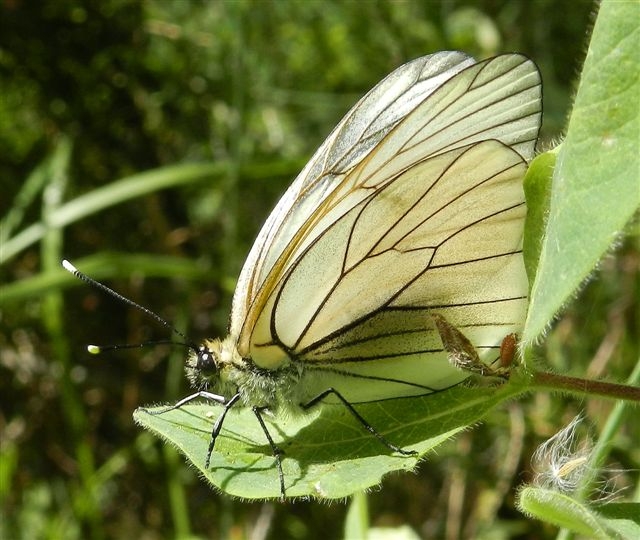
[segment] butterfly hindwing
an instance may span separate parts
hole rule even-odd
[[[429,364],[429,357],[442,354],[442,342],[428,313],[436,312],[462,328],[485,357],[506,334],[518,328],[525,314],[527,287],[521,255],[522,227],[525,211],[521,179],[527,166],[518,153],[496,141],[486,141],[424,160],[363,199],[317,237],[274,288],[253,330],[251,356],[256,366],[270,368],[269,361],[282,357],[262,355],[269,346],[313,369],[350,376],[374,376],[397,379],[400,372],[412,373],[405,383],[381,384],[352,385],[342,382],[344,396],[353,401],[427,392],[423,388],[443,388],[466,377],[447,363]]]

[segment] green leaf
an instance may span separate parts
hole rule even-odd
[[[352,497],[347,513],[345,521],[344,534],[344,539],[366,538],[369,530],[369,519],[367,495],[362,492],[356,492]]]
[[[411,471],[417,464],[420,458],[393,453],[363,428],[343,406],[323,404],[303,415],[286,417],[265,418],[268,429],[275,442],[284,452],[282,463],[285,479],[286,496],[290,497],[341,498],[378,484],[386,473],[399,470]],[[207,470],[204,465],[213,424],[221,409],[213,405],[189,405],[157,415],[149,414],[148,410],[159,412],[162,408],[136,410],[133,417],[138,424],[158,435],[181,451],[211,484],[231,495],[248,499],[280,497],[278,476],[272,451],[251,409],[238,407],[229,411]],[[415,450],[421,457],[456,433],[477,422],[498,403],[525,390],[526,381],[511,381],[498,388],[477,388],[459,387],[424,397],[399,399],[357,405],[357,409],[376,430],[390,441],[407,450]]]
[[[524,188],[527,204],[527,213],[525,224],[523,254],[528,278],[530,285],[534,282],[548,214],[551,191],[551,180],[559,147],[553,150],[539,155],[533,160],[528,168],[524,181]]]
[[[619,538],[626,540],[634,540],[640,538],[640,503],[608,503],[596,507],[599,514],[603,515],[603,521],[609,529]]]
[[[637,149],[640,138],[640,58],[640,2],[603,1],[593,33],[565,140],[559,153],[554,173],[549,216],[536,277],[532,290],[528,319],[523,338],[524,343],[533,341],[591,273],[601,257],[610,249],[640,205],[640,154]]]
[[[554,490],[532,487],[525,487],[519,493],[517,504],[521,511],[528,515],[561,528],[565,528],[582,535],[596,539],[606,539],[610,538],[599,519],[598,515],[584,503],[578,501],[564,494]]]
[[[599,505],[595,507],[554,490],[531,487],[526,487],[519,492],[518,505],[523,512],[541,520],[591,538],[634,540],[640,537],[640,503],[611,503]]]

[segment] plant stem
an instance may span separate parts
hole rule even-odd
[[[605,382],[561,375],[549,372],[534,372],[532,380],[533,384],[541,388],[552,390],[558,390],[575,394],[592,396],[596,395],[608,398],[630,401],[640,402],[640,387],[622,384]]]

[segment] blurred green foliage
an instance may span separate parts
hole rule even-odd
[[[61,273],[56,261],[65,256],[120,292],[160,313],[195,339],[224,334],[235,280],[257,230],[280,194],[346,110],[388,72],[409,59],[443,49],[460,49],[482,58],[506,51],[524,51],[540,66],[545,86],[543,148],[559,137],[569,110],[573,84],[580,68],[595,7],[592,2],[519,2],[504,0],[422,2],[250,1],[2,0],[0,14],[0,216],[15,215],[9,233],[43,222],[67,201],[115,185],[116,180],[164,166],[185,163],[212,163],[224,169],[181,186],[157,191],[94,213],[61,229],[44,227],[42,242],[32,242],[0,267],[0,282],[25,285],[17,300],[0,305],[0,538],[338,538],[347,508],[308,502],[284,505],[238,502],[210,491],[174,452],[134,426],[130,415],[138,405],[169,401],[187,392],[182,373],[183,351],[156,347],[87,358],[86,343],[134,343],[167,337],[167,332],[138,313]],[[551,538],[555,533],[518,514],[513,505],[515,487],[524,479],[532,449],[570,419],[585,404],[555,396],[540,395],[497,413],[483,426],[447,444],[415,475],[391,476],[369,499],[369,512],[375,525],[409,524],[425,538]],[[612,379],[623,380],[630,370],[624,351],[637,350],[627,334],[638,262],[637,247],[628,246],[602,264],[601,279],[584,289],[580,309],[571,309],[548,340],[548,356],[555,369],[582,375],[607,373]],[[639,453],[628,433],[617,444],[614,456],[620,468],[633,468]],[[593,402],[586,413],[597,426],[608,410],[607,403]],[[614,343],[621,348],[607,354],[597,347]]]

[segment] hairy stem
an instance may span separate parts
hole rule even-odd
[[[640,387],[594,380],[590,380],[586,379],[561,375],[549,372],[535,372],[532,379],[532,383],[538,387],[551,390],[557,390],[580,395],[596,395],[608,398],[630,401],[640,402]]]

